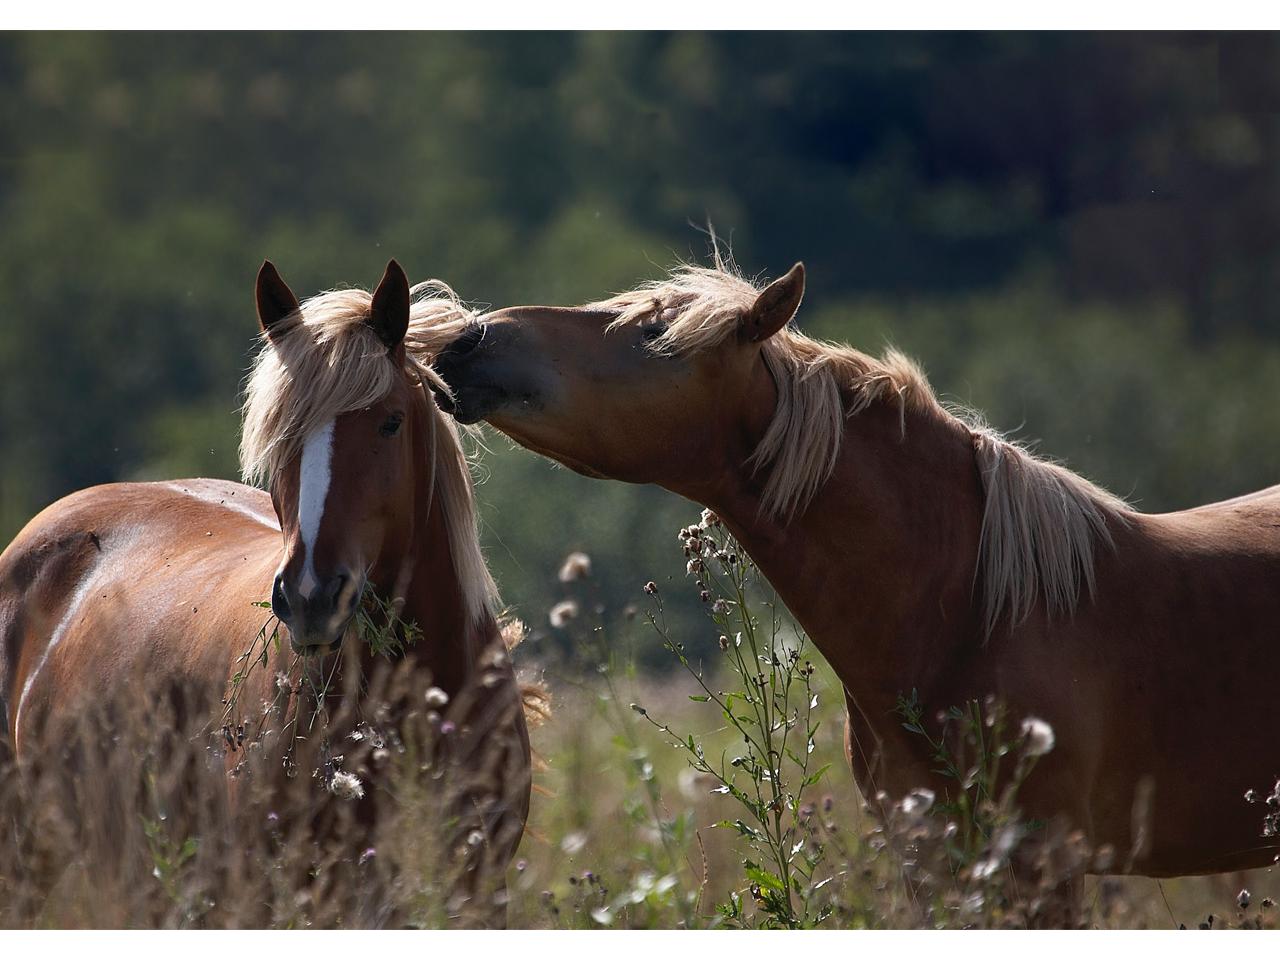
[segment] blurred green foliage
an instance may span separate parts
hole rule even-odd
[[[197,474],[235,475],[238,392],[255,332],[250,286],[259,261],[271,256],[300,295],[343,284],[371,285],[394,254],[416,280],[437,275],[480,303],[576,303],[626,287],[706,248],[692,224],[715,223],[747,270],[776,275],[803,258],[811,280],[801,325],[874,351],[890,340],[922,360],[941,394],[983,408],[995,425],[1042,441],[1041,448],[1150,510],[1178,509],[1280,480],[1280,43],[1274,35],[994,34],[69,34],[0,34],[0,540],[8,540],[38,509],[74,489],[111,480]],[[664,492],[584,479],[491,437],[480,494],[488,553],[508,601],[537,628],[557,593],[556,562],[571,548],[592,554],[603,603],[620,609],[647,579],[683,575],[673,535],[693,509]]]

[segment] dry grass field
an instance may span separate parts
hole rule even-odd
[[[1087,878],[1083,907],[1064,908],[1053,886],[1107,855],[1018,819],[1016,786],[1048,744],[1000,716],[998,706],[971,704],[952,718],[958,751],[976,723],[990,753],[954,756],[964,783],[946,799],[921,793],[898,806],[887,824],[870,816],[842,756],[843,701],[838,684],[774,607],[752,568],[726,545],[687,581],[639,590],[637,605],[615,617],[593,605],[588,558],[572,556],[561,573],[566,598],[549,614],[553,631],[537,631],[515,652],[525,679],[543,684],[552,698],[551,716],[532,727],[536,769],[531,818],[516,861],[508,868],[507,921],[516,928],[704,928],[708,927],[971,928],[1066,924],[1099,928],[1273,927],[1280,916],[1280,879],[1271,871],[1161,881],[1144,878]],[[287,796],[254,787],[263,765],[247,764],[240,808],[230,812],[220,800],[220,751],[203,740],[156,737],[166,724],[153,703],[92,748],[45,766],[35,780],[8,768],[0,776],[0,922],[9,927],[326,927],[475,925],[478,913],[449,893],[453,869],[425,745],[439,721],[427,710],[420,729],[395,731],[381,779],[366,786],[395,795],[394,813],[378,823],[372,839],[355,828],[341,793],[299,776]],[[663,592],[706,589],[708,645],[664,631]],[[1043,889],[1011,891],[1009,861],[1030,847],[1046,868]],[[660,677],[635,669],[641,644],[666,644],[674,670]],[[997,752],[1013,758],[999,784],[979,768]],[[1241,815],[1262,818],[1266,811],[1241,799]]]

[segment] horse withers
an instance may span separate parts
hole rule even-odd
[[[373,295],[356,288],[325,293],[300,304],[269,262],[259,272],[255,296],[264,339],[247,385],[241,455],[246,479],[268,482],[270,492],[218,479],[114,484],[82,490],[48,507],[27,525],[0,557],[0,699],[19,766],[63,765],[61,749],[76,724],[125,698],[146,710],[175,703],[198,754],[213,730],[226,805],[233,809],[257,788],[296,790],[342,808],[360,848],[343,856],[368,861],[386,823],[437,831],[460,878],[438,918],[500,924],[505,914],[504,872],[521,838],[530,798],[530,754],[522,699],[495,614],[496,592],[479,549],[468,468],[455,426],[429,400],[424,348],[466,314],[446,287],[426,284],[412,296],[404,273],[393,260]],[[411,791],[404,770],[430,785],[444,782],[425,809],[399,810]],[[310,842],[324,849],[334,817],[313,821]],[[298,824],[285,825],[268,796],[272,830],[291,837]],[[248,774],[254,753],[269,756],[258,781]],[[375,907],[364,922],[405,920]],[[388,862],[407,836],[379,854]]]
[[[1280,684],[1280,487],[1177,513],[1147,516],[1060,465],[1041,460],[968,415],[943,407],[919,367],[894,350],[880,358],[806,337],[792,324],[804,294],[802,265],[767,286],[751,283],[718,256],[713,267],[682,267],[660,281],[582,307],[516,306],[484,315],[438,357],[435,368],[447,386],[437,401],[463,423],[485,420],[523,445],[589,476],[658,484],[714,510],[741,542],[836,672],[846,690],[848,755],[864,798],[902,797],[915,786],[946,790],[922,738],[904,730],[897,706],[915,690],[926,718],[993,694],[1014,717],[1035,717],[1052,725],[1056,743],[1019,794],[1028,818],[1066,823],[1115,850],[1114,870],[1157,876],[1207,873],[1270,865],[1278,844],[1262,835],[1262,814],[1243,800],[1247,789],[1269,788],[1277,773],[1274,691]]]

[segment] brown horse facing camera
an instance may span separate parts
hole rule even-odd
[[[1035,716],[1051,724],[1057,740],[1018,795],[1026,815],[1075,824],[1095,845],[1113,844],[1116,869],[1154,876],[1218,872],[1271,864],[1277,845],[1261,837],[1262,816],[1242,798],[1248,788],[1267,788],[1279,770],[1280,680],[1280,487],[1173,514],[1145,515],[1061,466],[1038,459],[970,417],[943,409],[918,366],[892,350],[882,359],[805,337],[790,326],[804,292],[802,265],[761,290],[717,259],[715,268],[684,267],[660,282],[583,307],[522,306],[490,312],[454,341],[434,362],[451,393],[436,400],[464,424],[485,420],[521,444],[589,476],[658,484],[714,510],[749,553],[842,680],[847,695],[847,752],[864,797],[900,797],[917,785],[944,789],[925,750],[894,713],[898,697],[916,689],[926,715],[994,694],[1015,718]]]
[[[412,295],[402,269],[392,260],[375,293],[352,289],[324,293],[300,304],[269,262],[262,265],[255,294],[264,337],[247,389],[241,456],[246,478],[270,480],[270,492],[218,479],[113,484],[79,491],[47,508],[30,522],[0,557],[0,703],[18,759],[36,758],[83,702],[139,684],[149,699],[170,688],[197,694],[188,710],[217,722],[233,674],[246,670],[243,656],[263,627],[265,597],[287,632],[289,645],[266,651],[262,668],[248,671],[235,695],[249,718],[264,716],[255,707],[271,703],[286,727],[305,711],[302,670],[332,679],[329,688],[358,698],[377,668],[377,655],[349,628],[367,587],[393,602],[403,655],[407,708],[425,712],[424,693],[441,716],[439,750],[463,770],[468,856],[499,876],[485,879],[497,902],[481,922],[501,922],[506,912],[502,876],[523,832],[530,794],[530,751],[521,698],[495,616],[496,591],[479,550],[469,474],[455,425],[432,404],[425,385],[434,375],[418,360],[436,325],[460,309],[446,287],[427,283]],[[363,786],[344,768],[344,794],[371,817],[388,798],[375,772]],[[332,762],[314,736],[293,740],[300,779]],[[359,702],[344,705],[353,724],[398,722]],[[355,750],[342,729],[333,734],[335,753]],[[403,624],[415,623],[421,635],[408,644]],[[243,752],[227,751],[230,768]]]

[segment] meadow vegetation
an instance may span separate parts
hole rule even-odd
[[[636,586],[636,602],[615,613],[599,601],[591,557],[574,551],[559,568],[560,597],[546,621],[569,642],[550,643],[542,630],[515,650],[522,676],[545,692],[532,729],[536,768],[532,815],[505,894],[509,924],[525,928],[1017,928],[1031,926],[1272,928],[1280,921],[1275,871],[1170,880],[1091,876],[1082,903],[1065,889],[1088,871],[1116,866],[1123,852],[1090,849],[1081,835],[1026,820],[1018,809],[1017,790],[1054,745],[1052,728],[1034,718],[1013,718],[992,701],[959,704],[929,722],[911,691],[903,692],[898,713],[949,786],[940,793],[921,788],[894,803],[859,796],[843,754],[843,698],[840,686],[714,515],[678,530],[686,575]],[[394,731],[371,724],[345,747],[347,769],[371,764],[378,775],[360,782],[335,767],[273,776],[279,744],[260,736],[229,737],[212,720],[196,733],[182,732],[167,705],[139,692],[131,710],[93,710],[82,735],[31,768],[0,770],[0,923],[6,926],[251,927],[463,926],[485,924],[488,893],[459,894],[460,845],[481,841],[457,836],[442,816],[450,776],[432,761],[441,728],[437,690],[399,690],[391,657],[366,703],[411,696],[423,701]],[[665,622],[664,603],[681,590],[692,592],[712,641],[700,655]],[[368,789],[394,797],[371,835],[354,820],[352,800]],[[657,643],[677,667],[660,681],[637,667],[636,648]],[[1273,830],[1274,797],[1241,797],[1241,815]],[[233,777],[242,803],[226,805],[223,754],[240,755]],[[1031,883],[1013,881],[1013,864],[1032,865]],[[363,630],[365,642],[386,645],[385,631]]]

